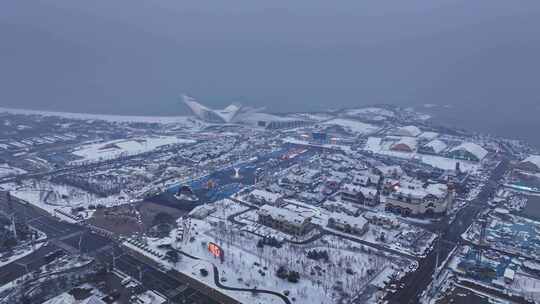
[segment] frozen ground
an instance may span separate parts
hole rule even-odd
[[[18,175],[26,173],[26,171],[22,169],[17,168],[7,165],[9,164],[4,163],[0,163],[0,178]]]
[[[369,108],[353,109],[348,110],[345,112],[349,115],[373,115],[373,116],[377,115],[389,117],[393,117],[395,116],[394,112],[383,108],[373,107],[367,107]]]
[[[134,116],[116,115],[96,114],[78,113],[62,112],[46,111],[32,110],[8,108],[4,108],[0,107],[0,113],[5,112],[5,113],[27,115],[35,115],[59,117],[80,120],[99,120],[117,123],[149,123],[172,124],[185,124],[194,125],[197,121],[193,121],[192,117],[186,116]]]
[[[367,284],[381,284],[406,266],[396,267],[396,260],[361,247],[353,243],[334,236],[326,236],[322,239],[304,246],[300,246],[285,244],[280,248],[265,246],[259,249],[256,245],[259,237],[226,224],[222,218],[232,213],[232,209],[228,211],[219,210],[205,220],[192,220],[189,238],[181,242],[175,242],[175,233],[164,239],[148,239],[148,247],[163,254],[167,251],[157,247],[161,244],[170,244],[188,254],[202,259],[197,261],[186,256],[176,265],[169,265],[184,273],[213,286],[212,263],[218,267],[223,284],[230,287],[251,288],[281,292],[290,291],[289,299],[295,298],[295,303],[323,304],[338,303],[343,293],[354,295],[364,289]],[[253,296],[250,292],[239,292],[223,291],[244,303],[283,303],[279,298],[266,295]],[[276,276],[276,272],[279,266],[285,266],[288,270],[299,271],[301,280],[297,283],[291,283]],[[207,246],[208,242],[214,242],[220,245],[224,251],[224,262],[222,263],[208,252]],[[328,262],[309,259],[306,254],[310,250],[326,250],[330,258]],[[138,250],[155,259],[161,260],[157,257],[128,243],[131,248]],[[200,275],[200,268],[206,268],[210,273],[207,277]]]
[[[79,268],[89,264],[93,261],[92,259],[85,257],[64,256],[59,258],[48,264],[46,264],[39,269],[39,276],[36,280],[33,273],[26,274],[19,278],[0,287],[0,294],[23,287],[24,285],[20,283],[24,281],[32,281],[24,286],[24,288],[29,289],[36,287],[46,281],[61,275],[54,275],[74,268]],[[0,299],[0,303],[4,303]]]
[[[90,161],[94,161],[118,158],[118,157],[123,156],[134,155],[151,151],[157,148],[168,145],[193,143],[193,140],[179,138],[172,136],[159,136],[155,137],[145,137],[130,139],[96,143],[83,146],[72,152],[75,155],[81,157],[81,159],[75,161],[75,163]]]
[[[369,124],[354,120],[340,118],[336,118],[328,121],[326,121],[322,124],[327,125],[338,125],[346,129],[351,131],[352,133],[361,134],[370,134],[375,132],[379,130],[379,127]]]
[[[123,193],[116,195],[105,197],[101,197],[78,188],[66,185],[59,185],[46,180],[26,180],[18,184],[10,183],[1,185],[0,189],[9,190],[11,195],[38,207],[43,209],[54,215],[56,208],[70,214],[72,208],[81,207],[87,208],[90,205],[96,205],[101,204],[105,206],[111,206],[123,204],[129,202],[129,196]]]
[[[525,296],[525,297],[529,297],[536,300],[536,301],[540,301],[540,278],[532,277],[523,273],[518,273],[515,277],[513,282],[510,288],[514,291]]]
[[[27,244],[24,244],[13,249],[13,255],[9,256],[5,261],[0,260],[0,267],[2,267],[13,262],[22,258],[30,254],[40,248],[44,245],[44,242],[38,242],[40,243],[36,243],[33,247]],[[40,231],[38,239],[35,241],[42,241],[46,239],[47,238],[45,234],[41,232]],[[5,257],[1,256],[3,260],[3,258]]]

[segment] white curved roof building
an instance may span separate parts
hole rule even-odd
[[[234,123],[241,123],[270,129],[287,128],[292,128],[304,125],[307,121],[301,118],[297,117],[281,116],[260,112],[263,108],[244,107],[239,104],[232,104],[223,109],[219,110],[212,109],[200,103],[190,96],[183,95],[183,101],[189,108],[196,117],[203,121],[219,124]]]
[[[469,142],[465,142],[451,149],[449,153],[450,156],[459,159],[478,161],[482,160],[489,152],[477,144]]]
[[[422,132],[418,127],[411,125],[407,126],[400,127],[394,130],[394,134],[400,136],[416,137],[420,135]]]
[[[187,95],[183,95],[183,101],[199,119],[210,122],[219,123],[228,123],[232,122],[239,112],[242,110],[242,105],[232,104],[221,110],[217,110],[211,109],[205,106],[198,102],[193,98]]]

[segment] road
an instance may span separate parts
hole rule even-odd
[[[115,258],[115,268],[141,282],[145,288],[154,290],[165,296],[175,303],[212,304],[217,304],[221,303],[228,304],[238,304],[237,302],[193,279],[182,276],[170,271],[166,273],[158,268],[157,263],[143,256],[138,255],[120,247],[116,247],[108,251],[102,252],[98,255],[98,259],[109,264],[113,263],[113,254]],[[220,301],[213,299],[219,297]]]
[[[486,185],[475,199],[464,208],[458,212],[453,223],[445,223],[441,235],[441,239],[439,251],[439,261],[444,261],[455,246],[451,244],[459,243],[461,239],[461,234],[469,227],[480,212],[487,209],[487,202],[494,192],[494,188],[490,186],[490,182],[497,183],[509,167],[509,161],[503,160],[493,171]],[[427,257],[419,261],[419,268],[414,272],[407,275],[400,281],[398,285],[402,283],[404,287],[394,293],[387,296],[388,303],[404,304],[407,303],[418,303],[418,298],[431,282],[435,267],[437,252],[436,250],[432,250]]]
[[[115,244],[113,240],[92,232],[86,227],[60,221],[39,208],[29,205],[22,201],[12,198],[11,205],[4,201],[0,201],[0,211],[9,214],[15,212],[18,220],[25,220],[29,225],[46,233],[48,237],[48,245],[40,248],[27,256],[0,268],[0,286],[13,281],[27,273],[34,271],[46,264],[45,255],[58,250],[62,250],[68,253],[80,254],[81,252],[94,257],[101,262],[112,265],[113,254],[116,258],[115,263],[117,269],[137,279],[142,277],[142,283],[144,287],[155,290],[166,296],[174,303],[213,304],[241,304],[235,300],[212,288],[194,279],[175,271],[170,271],[166,273],[160,269],[156,262],[150,261],[146,258],[132,254],[128,254],[128,250],[120,248]]]
[[[360,240],[357,238],[343,234],[338,233],[322,228],[319,229],[320,232],[309,238],[305,240],[299,241],[287,239],[284,240],[285,242],[296,245],[306,245],[316,241],[326,235],[330,235],[334,236],[354,242],[377,250],[384,251],[391,253],[391,254],[409,259],[416,260],[417,258],[415,256],[377,244],[371,243],[366,241]],[[239,200],[232,198],[230,199],[236,202],[247,206],[248,208],[245,210],[232,214],[227,217],[227,220],[238,226],[245,226],[245,224],[237,220],[236,221],[236,217],[253,210],[258,209],[257,207],[250,206]],[[248,231],[248,232],[256,235],[261,237],[265,236],[252,232]]]
[[[58,242],[57,245],[51,245],[42,248],[15,263],[10,264],[0,268],[0,283],[13,280],[29,271],[35,270],[43,265],[45,255],[64,246],[79,249],[79,243],[83,244],[81,250],[87,253],[100,252],[95,255],[106,260],[108,255],[101,255],[100,249],[106,249],[113,241],[90,233],[87,228],[63,222],[49,215],[42,210],[16,200],[9,206],[4,202],[0,202],[0,208],[8,213],[13,211],[17,212],[17,216],[27,221],[29,225],[46,233],[51,240]],[[157,266],[144,262],[129,255],[124,255],[117,261],[119,267],[131,275],[138,276],[142,273],[143,284],[149,288],[153,288],[175,298],[178,296],[170,292],[176,292],[181,297],[187,297],[192,300],[196,292],[189,291],[182,293],[188,289],[179,288],[187,284],[176,278],[171,281],[171,276],[160,271]],[[469,227],[480,211],[485,210],[487,200],[493,193],[493,187],[486,186],[477,197],[467,206],[459,211],[453,224],[446,223],[441,235],[440,260],[445,260],[453,248],[452,244],[460,241],[460,235]],[[387,297],[388,303],[417,303],[419,295],[424,291],[431,281],[436,259],[436,251],[431,251],[428,256],[420,261],[418,270],[405,276],[402,280],[404,287],[395,293]],[[508,167],[508,162],[503,160],[493,172],[490,178],[490,182],[497,182],[504,173]],[[169,286],[165,283],[155,285],[155,282],[172,282],[173,286]],[[87,169],[104,164],[92,164],[85,167]],[[65,171],[58,170],[41,174],[52,174]],[[217,279],[216,285],[226,289]],[[198,297],[205,298],[201,292]],[[404,257],[403,253],[393,252],[400,255]],[[68,168],[62,170],[74,170],[74,168]],[[201,303],[218,303],[210,301]],[[380,250],[389,251],[385,247]],[[229,220],[235,221],[233,216]],[[363,244],[371,246],[373,244]]]
[[[197,144],[201,142],[196,140],[196,142],[179,146],[175,146],[168,148],[164,148],[138,154],[130,155],[108,160],[99,161],[95,162],[78,165],[70,165],[57,169],[41,172],[31,172],[15,176],[0,178],[0,184],[24,180],[30,178],[38,178],[58,174],[63,174],[71,172],[78,172],[95,169],[103,166],[114,165],[119,166],[124,165],[126,161],[129,161],[134,159],[146,157],[156,153],[164,153],[177,151],[180,149],[184,149]]]

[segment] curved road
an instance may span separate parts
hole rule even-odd
[[[240,291],[244,292],[261,293],[268,294],[276,296],[280,298],[287,304],[292,304],[292,303],[288,298],[288,297],[280,293],[272,291],[267,290],[253,289],[239,288],[229,287],[222,284],[219,280],[219,271],[216,265],[212,264],[214,273],[214,279],[216,286],[217,286],[222,289],[233,291]]]
[[[420,258],[403,252],[365,241],[357,239],[357,238],[338,233],[322,228],[318,228],[319,232],[313,236],[305,240],[298,241],[289,239],[284,239],[284,242],[289,243],[295,245],[306,245],[318,240],[322,237],[326,235],[331,235],[340,237],[365,246],[371,247],[377,250],[387,251],[388,252],[395,255],[414,260]],[[237,221],[236,217],[253,210],[258,209],[257,207],[247,205],[248,209],[232,214],[227,217],[227,220],[237,225],[241,226],[245,226],[247,224]],[[239,200],[230,198],[234,201],[246,205],[245,203]],[[248,231],[248,232],[261,237],[265,237],[257,233]]]
[[[257,293],[268,294],[276,296],[280,298],[287,304],[292,304],[288,297],[278,292],[267,290],[257,289],[241,288],[231,287],[223,285],[220,281],[219,274],[219,270],[215,264],[211,263],[213,268],[214,276],[214,282],[216,285],[218,287],[225,290],[235,291],[248,292]],[[205,260],[195,256],[186,253],[180,250],[175,250],[183,255],[192,259],[197,260],[205,261]]]

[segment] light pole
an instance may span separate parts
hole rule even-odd
[[[83,233],[81,233],[79,237],[78,247],[80,255],[81,253],[82,255],[82,251],[81,249],[82,243]]]

